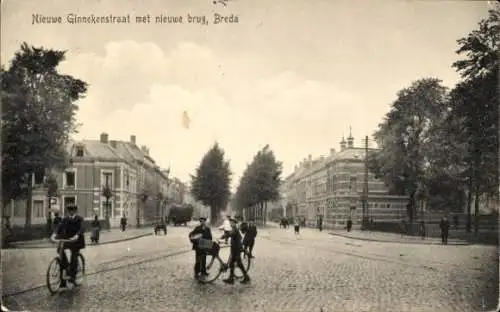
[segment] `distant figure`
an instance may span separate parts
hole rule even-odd
[[[120,221],[121,229],[123,231],[125,231],[127,223],[127,219],[125,215],[123,215]]]
[[[53,224],[53,228],[52,226],[53,231],[55,231],[61,223],[62,219],[59,214],[59,213],[56,212],[54,215]]]
[[[374,225],[374,219],[372,218],[370,218],[369,225],[370,229],[373,229]]]
[[[318,223],[318,228],[320,232],[322,231],[323,227],[323,222],[322,218],[319,218]]]
[[[425,223],[426,222],[422,221],[420,223],[420,229],[421,239],[425,239],[426,233],[425,227]]]
[[[352,220],[349,218],[347,221],[347,225],[346,227],[348,232],[350,232],[352,228]]]
[[[403,219],[401,223],[401,234],[402,238],[406,233],[407,235],[407,224],[405,220]]]
[[[449,229],[450,225],[448,220],[446,216],[444,216],[441,221],[440,224],[441,234],[442,242],[443,244],[447,244],[448,239]]]
[[[294,227],[294,231],[295,235],[300,235],[300,222],[298,218],[296,219],[295,220]]]
[[[92,227],[90,239],[91,237],[91,242],[96,243],[100,242],[99,241],[100,235],[100,223],[97,215],[95,215],[94,219],[91,223],[91,229]]]
[[[459,219],[458,215],[454,215],[453,219],[454,223],[455,229],[458,229],[459,223]]]

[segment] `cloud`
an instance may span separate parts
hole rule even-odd
[[[343,91],[331,83],[306,79],[292,70],[270,74],[258,60],[234,57],[227,59],[214,55],[209,48],[188,42],[179,43],[171,51],[162,51],[155,43],[109,42],[104,49],[104,55],[92,54],[82,54],[70,55],[62,70],[90,83],[89,95],[79,103],[81,108],[78,117],[83,124],[80,137],[97,137],[102,130],[108,132],[111,139],[127,139],[131,134],[135,134],[139,143],[149,146],[153,156],[162,167],[172,166],[173,173],[185,179],[193,172],[206,150],[217,140],[225,150],[235,173],[233,185],[257,150],[269,143],[288,169],[310,152],[315,155],[328,152],[329,148],[337,144],[331,137],[340,135],[339,128],[346,129],[345,120],[357,120],[360,126],[363,104],[357,96]],[[190,116],[190,127],[186,130],[182,123],[184,111]]]

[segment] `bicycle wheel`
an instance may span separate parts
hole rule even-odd
[[[251,264],[251,259],[248,254],[245,250],[241,250],[240,254],[244,269],[248,272],[250,268]],[[242,271],[236,265],[234,272],[234,276],[237,278],[242,278],[244,275]]]
[[[78,255],[77,271],[76,275],[76,279],[77,283],[81,283],[82,282],[85,275],[85,260],[84,256],[80,253]]]
[[[207,284],[211,283],[217,279],[220,275],[224,269],[224,265],[222,261],[219,257],[218,255],[212,255],[210,254],[206,256],[206,271],[207,275],[197,274],[196,278],[199,282],[203,284]]]
[[[52,294],[56,293],[59,290],[61,281],[61,273],[60,269],[61,267],[60,263],[60,259],[56,257],[51,261],[47,270],[46,277],[46,281],[49,292]]]

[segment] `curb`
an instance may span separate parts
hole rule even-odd
[[[377,242],[388,243],[404,244],[425,245],[441,245],[443,244],[439,242],[419,241],[403,241],[385,240],[372,238],[368,238],[352,237],[345,235],[329,232],[329,235],[341,237],[354,240],[365,241]],[[446,245],[464,246],[469,245],[469,243],[464,241],[465,242],[450,242]]]
[[[96,244],[86,243],[85,248],[91,247],[95,247],[103,245],[128,241],[138,239],[144,237],[153,235],[153,233],[144,233],[146,234],[141,234],[136,236],[126,237],[128,238],[117,239]],[[5,248],[8,249],[41,249],[50,248],[53,246],[49,245],[27,245],[23,246],[12,244],[10,244],[9,248]]]

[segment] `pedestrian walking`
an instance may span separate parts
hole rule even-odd
[[[242,233],[244,233],[243,244],[243,248],[248,251],[249,257],[250,258],[254,258],[253,254],[253,250],[257,233],[257,228],[255,224],[253,219],[251,220],[250,220],[244,232],[242,230]]]
[[[91,237],[90,235],[91,242],[95,243],[99,243],[100,233],[101,226],[97,215],[95,215],[94,219],[91,223]]]
[[[348,232],[350,232],[352,228],[352,220],[350,218],[347,220],[347,224],[346,227]]]
[[[219,229],[223,230],[224,232],[225,243],[228,244],[229,234],[232,230],[231,224],[230,219],[231,221],[231,217],[228,215]]]
[[[322,231],[323,227],[323,222],[322,218],[319,218],[318,221],[318,228],[320,232]]]
[[[446,216],[445,216],[441,219],[440,226],[441,232],[442,244],[447,244],[448,240],[449,229],[450,225],[448,220]]]
[[[425,223],[426,222],[422,221],[420,223],[420,229],[421,239],[425,239],[426,233],[425,227]]]
[[[246,284],[250,282],[250,278],[242,262],[241,255],[241,250],[243,247],[242,240],[240,232],[237,227],[237,220],[230,218],[227,219],[230,221],[231,229],[229,232],[225,232],[221,238],[227,239],[228,237],[231,238],[230,253],[229,264],[230,270],[230,274],[229,278],[223,280],[224,283],[230,284],[234,284],[235,277],[234,273],[235,265],[240,269],[244,276],[243,280],[239,283]]]
[[[123,215],[120,221],[121,228],[122,232],[125,231],[127,224],[127,219],[125,215]]]
[[[296,236],[299,236],[300,234],[300,222],[298,218],[295,219],[294,228],[294,232]]]
[[[401,237],[403,237],[406,233],[407,235],[407,224],[405,220],[403,219],[401,223]]]

